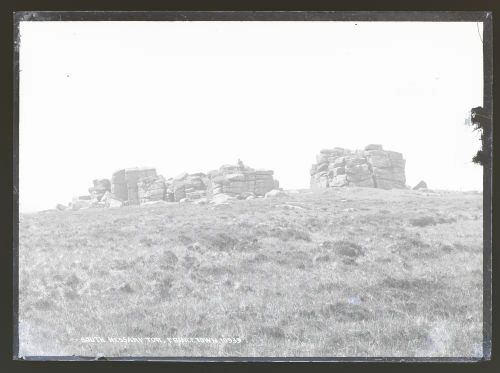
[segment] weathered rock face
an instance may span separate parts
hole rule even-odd
[[[115,197],[123,201],[128,201],[128,204],[139,204],[139,200],[138,183],[140,178],[156,177],[156,168],[130,168],[116,171],[113,175],[111,181],[111,191]]]
[[[256,195],[261,196],[265,195],[268,191],[279,188],[279,182],[273,178],[273,170],[268,170],[254,169],[244,165],[240,160],[237,165],[222,165],[219,170],[209,171],[208,176],[209,182],[208,193],[211,197],[222,193],[230,196],[246,198],[250,195]]]
[[[183,173],[167,181],[167,191],[166,200],[178,202],[185,198],[188,200],[195,200],[206,197],[207,194],[208,180],[207,176],[203,173],[199,173],[191,174]]]
[[[311,188],[322,188],[351,186],[370,187],[386,189],[399,188],[405,188],[406,179],[405,176],[405,161],[401,153],[383,150],[382,145],[376,144],[367,145],[364,150],[358,150],[354,151],[342,148],[324,149],[320,151],[316,158],[316,163],[312,165],[311,172],[311,179],[310,184]]]
[[[165,180],[161,175],[159,176],[150,176],[139,179],[137,183],[139,200],[140,204],[154,201],[165,200],[166,189]]]

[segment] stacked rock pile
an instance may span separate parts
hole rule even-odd
[[[93,180],[93,187],[90,187],[88,190],[90,194],[92,204],[96,205],[100,203],[102,198],[107,191],[111,191],[111,184],[109,179],[95,179],[97,180]]]
[[[139,204],[138,182],[140,178],[152,177],[156,177],[156,168],[147,168],[143,167],[141,168],[131,168],[119,170],[112,174],[111,185],[111,191],[115,197],[132,205],[135,204]]]
[[[68,207],[72,209],[76,210],[93,207],[120,207],[126,205],[151,204],[159,201],[178,202],[185,202],[192,201],[197,204],[208,203],[208,198],[217,199],[218,203],[237,198],[252,198],[258,196],[264,196],[268,192],[279,188],[279,182],[273,178],[273,170],[267,170],[255,169],[245,166],[240,160],[237,165],[225,165],[208,174],[198,173],[191,174],[183,173],[167,180],[162,176],[157,174],[155,168],[135,168],[121,169],[113,173],[111,180],[107,179],[93,180],[93,187],[89,188],[90,195],[86,196],[75,197]],[[59,204],[56,208],[63,212],[67,207]]]
[[[251,195],[258,196],[262,196],[271,190],[279,188],[279,182],[273,178],[273,170],[268,170],[254,169],[244,165],[240,160],[237,165],[223,165],[218,170],[210,171],[208,175],[209,180],[208,195],[213,196],[223,193],[231,196],[245,198]]]
[[[165,200],[166,190],[166,186],[164,177],[160,175],[161,176],[151,176],[140,178],[137,183],[138,189],[139,203],[142,204],[148,202],[154,201]]]
[[[208,179],[204,173],[196,173],[194,174],[182,173],[169,181],[168,192],[167,191],[169,201],[180,201],[186,198],[189,200],[196,200],[205,197],[207,193]]]
[[[385,189],[398,188],[405,188],[406,179],[405,176],[405,161],[401,153],[383,150],[382,145],[376,144],[367,145],[364,150],[358,150],[354,151],[347,149],[337,147],[332,149],[322,149],[316,159],[316,163],[312,165],[311,172],[311,179],[310,184],[311,188],[321,188],[351,186],[372,187]]]

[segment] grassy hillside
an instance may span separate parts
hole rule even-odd
[[[482,326],[482,194],[454,192],[428,192],[351,188],[301,192],[282,198],[248,200],[217,206],[173,203],[165,206],[133,207],[59,212],[51,211],[21,216],[19,249],[20,283],[20,351],[21,355],[148,356],[481,356]],[[196,340],[167,340],[174,337],[195,338],[240,338],[241,343],[219,340],[215,344]],[[110,342],[108,337],[147,337],[160,339]],[[102,337],[104,341],[81,340],[86,337]]]

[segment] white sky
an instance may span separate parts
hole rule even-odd
[[[86,194],[94,178],[109,178],[116,169],[150,165],[167,178],[182,172],[205,172],[241,158],[248,166],[273,169],[283,188],[308,188],[309,169],[320,149],[338,146],[356,149],[371,143],[382,143],[385,149],[402,152],[406,160],[407,183],[412,186],[423,178],[432,189],[482,190],[482,168],[469,161],[480,146],[479,140],[463,122],[472,107],[483,105],[482,45],[476,23],[364,22],[184,22],[21,22],[20,77],[20,211],[32,211],[53,208],[56,203],[67,203],[72,196]]]

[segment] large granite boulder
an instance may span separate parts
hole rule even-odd
[[[151,176],[140,178],[137,183],[139,200],[140,204],[143,204],[149,202],[164,200],[166,192],[166,187],[164,178],[160,175],[161,176]]]
[[[311,188],[322,188],[352,186],[381,188],[385,189],[400,188],[405,188],[406,179],[405,176],[405,161],[401,153],[384,150],[380,144],[371,144],[366,146],[364,150],[351,150],[337,147],[332,149],[322,149],[316,157],[316,163],[312,165],[310,172],[311,177],[310,184]]]
[[[217,170],[210,171],[207,176],[208,188],[208,192],[211,197],[222,193],[230,196],[246,198],[250,195],[259,196],[263,196],[268,192],[274,189],[279,189],[279,182],[273,178],[274,171],[263,169],[254,169],[245,165],[240,161],[235,165],[223,165]]]
[[[119,170],[112,174],[111,185],[111,192],[119,199],[130,205],[139,204],[140,200],[139,199],[138,183],[139,179],[149,177],[155,177],[157,176],[155,168],[142,167],[140,168],[131,168]]]

